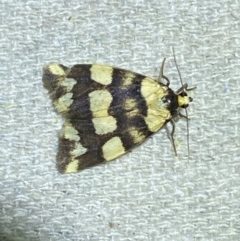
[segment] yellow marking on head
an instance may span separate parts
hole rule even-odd
[[[90,108],[92,112],[93,117],[105,117],[109,115],[108,113],[108,109],[111,103],[113,98],[111,94],[106,90],[97,90],[90,93],[89,94],[90,104]]]
[[[118,137],[113,137],[104,144],[102,148],[103,153],[103,157],[108,161],[112,160],[125,153],[126,152],[122,142],[120,138]]]
[[[189,96],[182,96],[178,95],[178,103],[179,107],[186,105],[188,105],[190,103]]]
[[[63,126],[61,131],[60,136],[64,138],[69,140],[78,142],[80,139],[79,134],[78,136],[78,131],[72,126],[70,122],[66,121]]]
[[[82,143],[76,142],[75,145],[74,149],[70,152],[72,156],[77,157],[82,155],[87,152],[87,148],[84,147],[80,144]]]
[[[73,101],[73,99],[71,99],[73,95],[73,93],[66,93],[66,94],[62,96],[58,99],[55,102],[54,100],[54,104],[58,112],[64,112],[68,111],[68,109],[72,103]]]
[[[74,159],[66,166],[65,171],[65,173],[70,173],[79,171],[78,170],[78,165],[79,161]]]
[[[101,84],[106,85],[110,84],[112,81],[112,76],[113,68],[109,66],[99,65],[92,65],[91,70],[90,68],[91,74],[91,79],[92,79],[97,82]]]
[[[96,134],[102,135],[105,134],[110,133],[117,129],[117,122],[115,118],[111,116],[105,116],[107,117],[103,117],[93,118],[92,121],[93,122]]]
[[[137,144],[143,142],[146,138],[146,136],[137,129],[133,127],[132,127],[128,129],[129,134],[131,135],[135,144]]]
[[[45,68],[49,69],[49,70],[52,74],[57,76],[66,77],[67,74],[62,68],[59,64],[54,63],[49,65]]]
[[[65,78],[61,83],[60,85],[63,87],[65,87],[67,92],[70,92],[73,88],[73,87],[77,82],[75,79],[71,78]]]
[[[123,82],[122,85],[127,86],[132,85],[133,79],[137,76],[135,74],[129,71],[128,71],[126,72],[125,73],[123,78]]]

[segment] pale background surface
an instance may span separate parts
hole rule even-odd
[[[88,1],[66,0],[19,1],[1,0],[0,7],[0,81],[1,85],[0,110],[0,239],[5,241],[86,240],[95,241],[162,240],[240,240],[240,74],[240,1],[225,0],[219,1],[176,0]],[[179,80],[172,56],[171,46],[173,45],[184,82],[198,86],[192,93],[194,100],[189,109],[190,123],[190,140],[191,156],[187,159],[186,132],[186,123],[184,119],[178,122],[175,136],[178,147],[178,159],[174,154],[165,129],[153,136],[139,148],[111,163],[86,170],[77,174],[65,175],[58,174],[55,168],[55,157],[57,146],[57,134],[61,126],[62,118],[54,112],[48,95],[41,82],[42,67],[50,62],[60,62],[68,66],[78,63],[103,63],[125,68],[157,78],[160,65],[164,57],[168,57],[165,72],[171,81],[171,87],[175,90],[181,86]]]

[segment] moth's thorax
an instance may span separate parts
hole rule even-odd
[[[168,90],[165,96],[162,97],[162,101],[165,105],[165,108],[169,110],[171,114],[172,117],[176,112],[179,106],[178,103],[178,96],[176,95],[172,89],[168,88]]]

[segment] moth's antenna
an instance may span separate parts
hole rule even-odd
[[[187,122],[187,142],[188,154],[188,158],[190,154],[189,138],[189,121],[187,109],[185,107],[185,110],[186,116],[180,114],[181,117],[185,117]],[[183,82],[179,68],[177,64],[176,58],[175,54],[174,47],[172,47],[173,55],[176,68],[178,72],[182,87],[182,91],[184,91],[187,87],[187,85],[183,85]]]
[[[172,46],[173,55],[176,68],[178,72],[180,79],[182,87],[183,85],[183,83],[181,75],[179,68],[177,64],[175,53],[174,49]]]
[[[161,81],[161,79],[162,79],[164,75],[163,76],[163,71],[165,63],[166,58],[164,58],[161,66],[159,75],[158,80]]]
[[[170,85],[170,81],[169,80],[163,73],[163,71],[165,63],[166,58],[164,58],[161,66],[160,71],[158,78],[158,82],[162,83],[162,79],[164,79],[168,82],[164,85],[169,86]]]

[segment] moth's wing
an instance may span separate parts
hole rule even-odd
[[[147,137],[153,133],[149,128],[150,123],[146,123],[146,118],[153,119],[151,125],[154,129],[162,127],[166,121],[164,118],[158,119],[153,115],[142,116],[136,108],[126,110],[126,106],[121,112],[122,107],[121,105],[117,108],[112,108],[111,115],[81,119],[75,118],[67,119],[63,126],[59,139],[59,143],[57,159],[57,166],[59,171],[64,173],[75,172],[80,170],[100,163],[106,161],[110,161],[124,154],[147,139]]]
[[[57,158],[57,167],[60,172],[64,173],[75,172],[80,170],[100,163],[106,161],[110,161],[124,154],[131,149],[145,140],[148,136],[152,134],[148,129],[143,121],[139,118],[132,119],[128,124],[118,126],[113,130],[113,125],[107,116],[102,118],[86,119],[85,120],[79,119],[68,119],[64,124],[60,134]],[[96,130],[102,130],[102,134],[98,134]],[[98,121],[98,126],[96,129],[96,121]]]
[[[71,69],[61,65],[53,64],[44,69],[43,81],[51,94],[55,108],[60,113],[64,115],[67,119],[62,129],[59,140],[59,148],[57,158],[57,164],[59,172],[74,172],[99,163],[105,161],[111,160],[125,153],[132,148],[144,141],[147,137],[161,128],[168,118],[169,111],[166,111],[159,100],[165,95],[166,90],[157,82],[147,77],[128,71],[100,65],[75,65]]]
[[[44,86],[48,89],[56,111],[68,118],[79,118],[84,119],[93,117],[108,116],[114,108],[121,112],[129,111],[129,109],[137,108],[140,114],[146,116],[148,110],[153,98],[157,95],[159,99],[164,95],[166,91],[163,86],[156,81],[143,75],[121,69],[103,65],[75,65],[71,68],[69,68],[59,64],[50,64],[44,68],[43,79]]]

